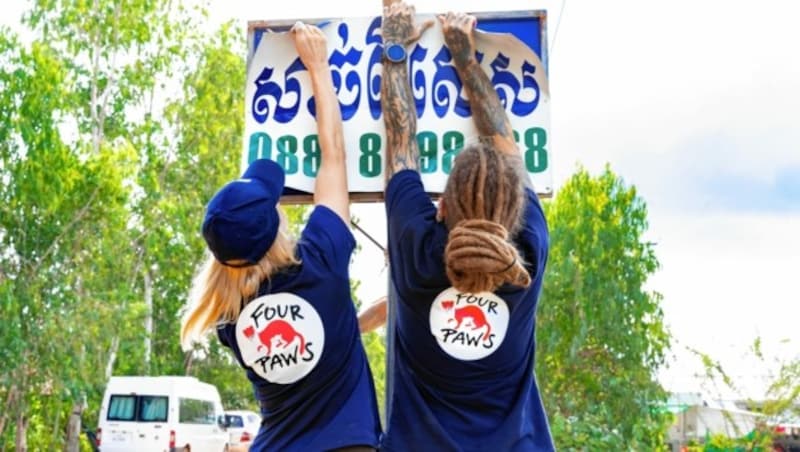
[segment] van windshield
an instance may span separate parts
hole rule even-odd
[[[132,395],[111,395],[107,417],[111,421],[128,421],[151,422],[167,422],[168,398],[164,396]]]

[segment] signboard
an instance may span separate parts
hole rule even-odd
[[[249,48],[245,105],[245,132],[242,159],[243,168],[257,158],[270,158],[286,170],[286,198],[294,202],[308,200],[320,162],[319,142],[316,132],[314,99],[308,74],[298,57],[290,36],[286,32],[295,21],[250,22],[248,33]],[[550,96],[547,75],[546,34],[546,15],[542,10],[478,15],[477,49],[479,61],[495,87],[509,117],[526,168],[538,193],[543,196],[552,195],[551,151],[549,145]],[[320,25],[327,38],[334,83],[342,113],[346,146],[349,191],[353,200],[381,200],[383,195],[386,139],[381,110],[382,42],[380,33],[381,17],[329,21],[305,20]],[[463,147],[478,140],[468,102],[443,39],[440,23],[436,22],[408,51],[409,77],[417,112],[417,136],[420,152],[419,169],[427,192],[434,194],[442,193],[455,156]],[[419,15],[419,22],[434,17]]]

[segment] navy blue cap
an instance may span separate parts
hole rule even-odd
[[[240,179],[228,183],[216,193],[207,206],[202,232],[209,248],[219,262],[227,266],[240,267],[256,264],[266,253],[272,245],[278,233],[280,223],[280,219],[276,206],[284,187],[285,175],[283,169],[276,163],[267,159],[260,159],[251,163]],[[244,263],[228,264],[233,260],[243,260]]]

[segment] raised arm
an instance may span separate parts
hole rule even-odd
[[[475,56],[474,30],[476,25],[476,18],[468,14],[451,12],[438,17],[442,25],[445,42],[450,51],[459,76],[462,82],[469,100],[472,116],[482,140],[489,140],[499,152],[519,155],[513,135],[513,131],[508,118],[497,94],[487,75],[480,66]]]
[[[395,173],[405,169],[418,169],[418,160],[419,152],[416,137],[416,109],[409,82],[407,63],[404,51],[399,58],[388,59],[385,50],[383,60],[383,73],[381,89],[381,102],[386,133],[387,147],[386,178],[387,182]],[[399,44],[404,49],[417,40],[432,23],[427,22],[418,28],[414,22],[414,7],[401,1],[384,8],[382,31],[384,50]]]
[[[320,164],[315,181],[314,194],[314,204],[324,205],[334,211],[348,225],[350,221],[348,188],[347,184],[346,161],[342,120],[338,100],[335,93],[328,58],[326,38],[318,27],[298,22],[292,29],[295,45],[301,60],[309,72],[316,104],[316,115],[320,152]]]
[[[366,333],[374,330],[384,325],[387,319],[387,297],[383,296],[377,300],[363,312],[358,315],[359,329],[361,333]]]

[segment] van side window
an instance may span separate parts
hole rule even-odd
[[[111,395],[108,410],[107,419],[111,421],[167,422],[168,402],[168,398],[164,396],[142,396],[130,394],[131,395]]]
[[[135,416],[136,400],[137,397],[132,395],[111,395],[107,418],[108,420],[123,421],[133,421]]]
[[[209,401],[195,399],[179,398],[179,423],[202,424],[216,424],[216,417],[215,408],[213,402]]]
[[[167,422],[167,409],[168,401],[167,397],[161,396],[140,396],[140,401],[139,420],[143,422]]]

